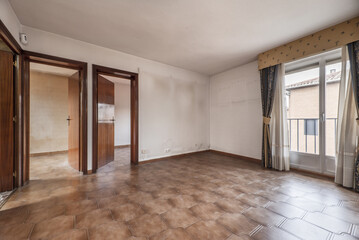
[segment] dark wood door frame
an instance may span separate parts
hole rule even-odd
[[[23,173],[24,184],[29,180],[29,153],[30,133],[29,129],[30,125],[29,102],[30,98],[29,94],[30,66],[30,62],[38,63],[78,70],[80,74],[80,146],[80,169],[84,174],[88,174],[87,167],[87,63],[74,60],[57,57],[44,54],[27,51],[23,51],[22,57],[23,59],[22,63],[23,63],[22,69],[23,69],[22,79],[23,83],[23,100],[24,112],[23,116],[24,122],[24,152]]]
[[[131,81],[131,164],[138,165],[138,147],[139,137],[138,126],[138,107],[139,103],[138,98],[138,74],[136,73],[125,71],[107,67],[96,65],[92,65],[93,81],[93,126],[92,157],[92,172],[95,173],[98,167],[98,154],[97,150],[98,140],[98,111],[97,107],[98,101],[97,95],[98,89],[98,81],[97,77],[99,74],[104,75],[123,78]]]
[[[22,118],[22,114],[20,104],[22,90],[21,65],[21,60],[22,48],[6,27],[4,23],[0,19],[0,38],[9,48],[13,52],[15,65],[14,68],[14,112],[15,116],[14,137],[14,154],[13,158],[14,168],[14,189],[22,185],[22,179],[21,177],[22,167],[21,163],[23,158],[22,143],[22,126],[21,122]]]

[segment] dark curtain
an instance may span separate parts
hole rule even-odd
[[[260,70],[261,95],[262,103],[263,126],[262,137],[262,163],[263,167],[268,168],[272,168],[272,153],[271,149],[270,130],[270,121],[273,104],[276,85],[277,75],[278,69],[278,65],[265,68]]]
[[[348,45],[348,49],[350,64],[350,68],[352,79],[353,89],[356,106],[358,117],[356,120],[359,125],[359,41],[355,41],[357,42],[349,43]],[[359,192],[359,150],[357,146],[355,165],[355,174],[355,183],[354,187],[355,191]]]

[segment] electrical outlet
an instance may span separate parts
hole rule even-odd
[[[164,152],[165,150],[165,154],[166,153],[170,152],[170,148],[165,148]]]
[[[144,149],[142,149],[141,152],[141,154],[147,154],[148,152],[148,150]]]

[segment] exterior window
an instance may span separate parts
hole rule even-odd
[[[305,123],[304,126],[304,134],[307,135],[314,136],[318,136],[318,121],[315,119],[305,119],[304,122]]]

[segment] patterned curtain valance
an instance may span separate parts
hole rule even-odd
[[[261,69],[279,64],[288,62],[329,50],[339,47],[344,46],[349,43],[359,40],[359,17],[357,17],[310,35],[289,43],[270,50],[265,52],[258,55],[258,68]]]

